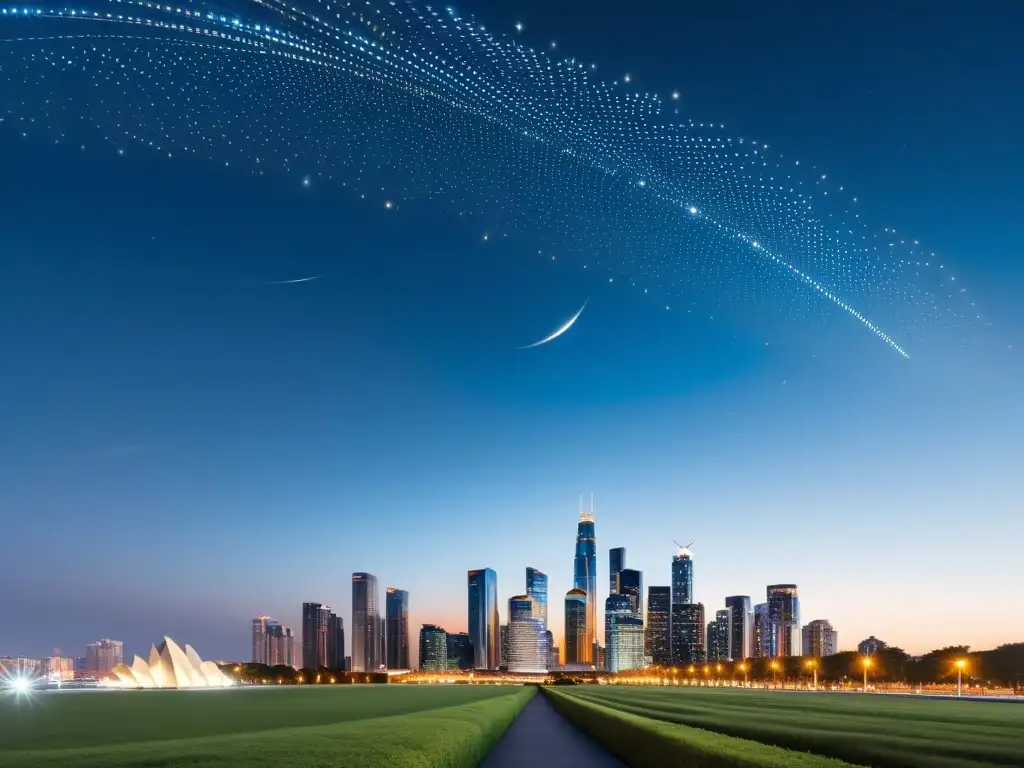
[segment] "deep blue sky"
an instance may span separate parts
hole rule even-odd
[[[607,548],[623,545],[648,584],[667,584],[674,539],[695,539],[696,595],[712,611],[728,593],[763,597],[768,582],[798,582],[805,619],[831,618],[845,648],[872,633],[916,652],[952,642],[984,647],[1024,637],[1024,619],[1010,610],[1024,575],[1018,552],[1024,506],[1020,295],[1024,277],[1018,242],[1024,115],[1017,101],[1024,58],[1014,34],[1024,20],[1019,3],[856,3],[531,2],[462,3],[496,30],[523,21],[527,41],[596,63],[610,79],[628,72],[639,90],[682,91],[684,111],[807,160],[858,191],[865,220],[922,238],[956,268],[992,326],[978,335],[932,329],[926,353],[907,362],[843,319],[826,330],[773,320],[760,330],[747,318],[702,318],[664,311],[660,301],[598,282],[579,268],[538,258],[529,241],[481,243],[485,223],[419,209],[387,212],[326,184],[306,189],[284,174],[258,178],[194,158],[167,160],[138,148],[122,158],[94,135],[57,147],[0,123],[0,511],[0,654],[43,654],[58,646],[75,656],[99,636],[123,639],[134,653],[168,633],[210,658],[246,658],[250,618],[264,612],[297,628],[302,600],[327,601],[350,621],[350,573],[365,570],[410,593],[413,622],[465,629],[465,570],[493,566],[503,600],[522,591],[526,565],[550,573],[554,630],[571,577],[578,493],[596,493],[601,585],[606,583]],[[527,352],[516,348],[551,331],[590,297],[581,322],[554,344]],[[297,286],[266,283],[318,274],[324,278]]]

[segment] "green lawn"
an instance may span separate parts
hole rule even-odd
[[[80,768],[117,768],[179,766],[237,768],[366,766],[471,768],[491,748],[533,694],[534,688],[487,686],[348,685],[267,687],[203,691],[78,691],[41,693],[30,699],[0,698],[0,766],[7,768],[45,768],[61,766]]]
[[[1024,766],[1024,704],[920,699],[880,695],[770,692],[733,689],[696,689],[677,687],[581,686],[562,690],[577,699],[663,723],[695,728],[878,768],[980,768],[984,766]]]

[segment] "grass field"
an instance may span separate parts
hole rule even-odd
[[[576,699],[665,724],[696,728],[797,751],[835,758],[854,764],[884,768],[978,768],[996,766],[1024,766],[1024,704],[926,700],[880,695],[769,692],[732,689],[697,689],[670,687],[581,686],[558,691]]]
[[[471,768],[494,745],[533,694],[534,688],[487,686],[376,686],[268,687],[199,691],[84,691],[40,693],[31,699],[0,698],[0,766],[7,768],[46,768],[71,765],[77,768],[200,767],[260,768],[286,765],[302,768],[343,766],[413,768]]]

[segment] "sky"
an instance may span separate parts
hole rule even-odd
[[[193,645],[204,658],[247,659],[252,616],[265,613],[299,630],[302,601],[327,602],[351,624],[350,574],[367,570],[385,586],[409,590],[413,647],[422,622],[466,630],[466,571],[487,566],[498,571],[499,603],[524,591],[527,565],[550,574],[550,628],[561,637],[561,597],[570,587],[579,495],[594,493],[600,586],[607,584],[607,549],[622,546],[647,585],[667,585],[675,541],[694,543],[695,595],[710,613],[735,593],[763,601],[768,583],[798,583],[803,621],[831,619],[844,649],[873,634],[914,653],[957,643],[981,649],[1024,639],[1024,616],[1009,610],[1024,576],[1017,550],[1024,528],[1022,357],[1024,264],[1017,235],[1024,163],[1019,147],[1024,115],[1015,98],[1024,55],[1010,33],[1024,20],[1020,4],[912,3],[717,3],[465,0],[458,9],[536,49],[599,64],[599,74],[649,92],[680,92],[679,113],[767,143],[857,192],[864,226],[924,241],[970,290],[978,322],[924,321],[903,358],[834,306],[824,311],[778,277],[745,270],[742,280],[768,280],[757,304],[739,302],[720,283],[686,293],[637,289],[625,262],[614,280],[574,255],[561,256],[527,218],[512,236],[462,198],[386,206],[346,185],[269,165],[260,176],[243,165],[121,141],[72,121],[53,132],[11,99],[0,111],[0,360],[0,655],[83,654],[86,643],[112,636],[138,654],[166,634]],[[575,326],[551,344],[520,350],[561,325],[587,302]],[[0,16],[0,64],[25,54],[8,42],[12,22]],[[237,116],[221,125],[224,137],[252,132]],[[109,94],[82,97],[87,108],[107,109]],[[673,269],[665,253],[650,253],[659,270]]]

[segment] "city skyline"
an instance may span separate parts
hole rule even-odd
[[[1018,5],[997,18],[946,6],[927,15],[905,3],[864,9],[796,0],[790,11],[732,0],[692,7],[667,0],[463,1],[457,10],[486,24],[494,49],[470,35],[451,40],[481,65],[479,81],[449,62],[443,74],[482,95],[508,74],[510,104],[481,105],[485,117],[525,122],[482,142],[465,112],[417,100],[342,105],[308,90],[314,82],[348,93],[335,69],[322,80],[283,77],[296,62],[288,58],[262,91],[239,90],[193,58],[145,60],[146,44],[105,37],[59,94],[27,27],[56,33],[45,49],[68,57],[80,19],[4,17],[0,75],[18,112],[0,114],[0,208],[11,225],[2,229],[0,453],[0,583],[18,585],[0,595],[0,653],[38,657],[113,636],[132,654],[168,635],[203,651],[203,658],[248,658],[253,617],[268,616],[294,631],[295,657],[303,656],[303,601],[329,607],[316,653],[327,651],[331,632],[381,648],[387,586],[407,591],[410,653],[423,622],[467,631],[467,571],[493,568],[499,627],[530,566],[547,574],[548,624],[564,654],[564,597],[577,581],[571,559],[579,493],[596,498],[596,627],[602,628],[611,548],[623,547],[644,588],[672,585],[673,542],[694,541],[693,601],[704,606],[704,633],[729,595],[768,607],[767,585],[798,584],[800,624],[827,618],[844,648],[872,634],[913,653],[956,643],[985,649],[1024,638],[1024,617],[1006,611],[1021,583],[1024,422],[1024,262],[1017,257],[1023,109],[1005,99],[1016,88]],[[606,152],[588,138],[596,110],[558,90],[584,82],[606,101],[609,119],[647,139]],[[507,71],[490,52],[517,50],[564,79],[552,89]],[[377,577],[378,613],[354,627],[351,574]],[[793,277],[793,263],[893,338],[908,360],[836,302]],[[200,151],[188,134],[201,112],[231,117]],[[764,230],[796,248],[793,261],[761,257]],[[460,157],[483,172],[449,176],[429,164],[429,157]],[[386,0],[369,2],[410,50],[431,39],[406,37]],[[258,117],[281,98],[310,106],[268,126]],[[550,344],[522,349],[568,322],[582,305],[587,310]],[[553,123],[534,120],[523,104],[550,104]],[[548,126],[564,129],[579,157],[563,152]],[[745,229],[723,239],[710,212]],[[383,154],[339,140],[339,135],[370,137]],[[139,139],[166,125],[161,151]],[[743,157],[723,166],[707,142]],[[131,31],[182,37],[181,29],[155,27]],[[873,248],[863,261],[848,254],[862,241]],[[180,27],[172,8],[151,13]],[[670,207],[684,191],[700,199]],[[463,35],[454,22],[438,35]]]

